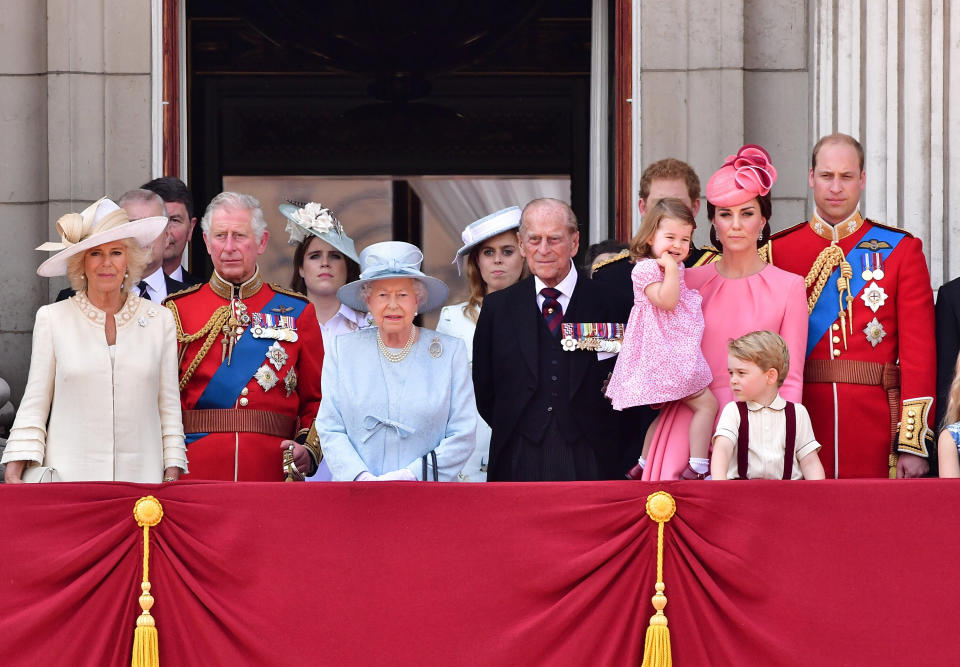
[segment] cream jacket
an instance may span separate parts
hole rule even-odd
[[[178,389],[175,325],[169,310],[131,293],[115,317],[117,332],[114,362],[111,358],[104,331],[105,313],[92,305],[83,294],[38,309],[34,327],[32,357],[26,389],[1,461],[27,460],[55,468],[63,481],[119,481],[161,483],[164,467],[187,468]]]

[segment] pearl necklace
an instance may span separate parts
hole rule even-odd
[[[377,344],[380,352],[389,362],[397,363],[405,359],[411,350],[415,339],[416,327],[412,324],[410,335],[400,352],[395,353],[390,351],[383,341],[381,335],[379,327],[377,330]]]

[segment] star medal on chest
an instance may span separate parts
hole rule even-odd
[[[295,318],[288,315],[258,312],[252,314],[252,325],[251,332],[254,338],[265,339],[271,339],[289,342],[296,342],[298,338]]]
[[[883,279],[885,273],[883,267],[883,258],[880,252],[866,252],[861,255],[862,270],[861,275],[864,281],[879,280]],[[875,240],[870,240],[860,244],[857,248],[871,248],[875,250],[878,247],[889,246],[889,244],[879,242]]]
[[[290,356],[279,342],[275,341],[267,350],[265,353],[266,358],[273,366],[279,372]]]
[[[256,372],[253,377],[266,393],[278,383],[279,379],[276,373],[268,364],[263,364]]]
[[[883,306],[888,296],[883,288],[874,281],[864,289],[861,298],[867,306],[875,313]]]
[[[291,366],[284,378],[284,384],[286,392],[286,396],[288,397],[296,390],[298,382],[295,370]]]
[[[863,331],[867,339],[874,348],[881,342],[886,335],[886,333],[882,325],[875,316],[872,321],[867,324]]]
[[[247,306],[242,301],[236,300],[232,300],[230,307],[230,312],[228,320],[222,327],[223,336],[222,343],[222,350],[221,363],[225,358],[229,367],[232,359],[232,352],[237,340],[242,334],[246,326],[250,324],[250,318],[247,312]]]

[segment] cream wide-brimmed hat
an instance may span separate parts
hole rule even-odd
[[[513,206],[497,211],[471,223],[464,229],[461,235],[464,246],[458,250],[453,263],[457,263],[458,271],[462,276],[463,261],[472,249],[480,243],[501,233],[519,228],[522,210],[517,206]]]
[[[74,255],[103,244],[127,238],[133,238],[141,247],[150,245],[165,230],[168,219],[162,216],[153,216],[130,222],[126,212],[110,199],[105,197],[96,201],[80,213],[69,213],[58,219],[56,226],[61,236],[61,242],[47,242],[35,249],[43,251],[59,251],[44,262],[37,268],[37,274],[43,277],[53,277],[67,274],[67,260]]]
[[[316,202],[310,202],[299,206],[292,203],[286,203],[279,205],[278,209],[287,219],[285,230],[289,235],[288,244],[293,245],[299,245],[308,235],[313,235],[329,244],[355,262],[359,263],[354,241],[344,233],[343,226],[331,210]]]
[[[365,312],[369,310],[361,295],[363,285],[382,279],[397,278],[412,278],[420,281],[427,290],[426,302],[420,305],[419,312],[423,313],[440,307],[447,299],[449,292],[445,282],[420,272],[423,255],[419,248],[409,243],[397,241],[387,241],[371,244],[360,253],[361,278],[343,286],[336,292],[340,302],[356,310]]]

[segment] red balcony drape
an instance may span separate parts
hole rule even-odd
[[[183,482],[164,486],[98,483],[0,486],[0,662],[5,665],[129,665],[141,573],[142,535],[131,515],[136,499],[151,493],[163,503],[164,519],[151,533],[150,576],[163,665],[457,664],[639,665],[655,579],[656,526],[644,513],[646,495],[662,488],[676,497],[677,515],[666,525],[664,574],[675,665],[843,665],[956,664],[955,630],[960,619],[960,484],[940,480],[882,481],[491,484],[283,484]]]

